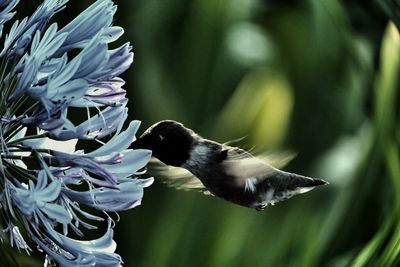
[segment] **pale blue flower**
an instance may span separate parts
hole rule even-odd
[[[11,244],[28,253],[31,249],[23,238],[30,237],[46,255],[46,262],[55,261],[61,266],[121,266],[121,257],[115,253],[116,244],[113,240],[113,221],[108,217],[108,229],[102,238],[86,241],[82,229],[97,229],[96,222],[105,219],[80,209],[82,205],[106,212],[124,211],[140,205],[143,195],[143,189],[153,182],[153,178],[139,179],[151,155],[151,151],[129,149],[141,122],[133,121],[124,127],[128,112],[126,92],[122,87],[125,82],[117,76],[128,69],[134,59],[129,43],[110,50],[109,45],[123,34],[123,28],[112,25],[116,7],[111,0],[98,0],[62,29],[55,22],[48,26],[49,18],[66,7],[67,0],[45,0],[32,15],[14,23],[4,37],[4,43],[0,53],[0,203],[3,226],[2,232],[10,235]],[[12,21],[19,0],[0,0],[0,36],[4,28],[4,23]],[[91,151],[76,150],[81,140],[92,141],[98,147]],[[69,116],[71,108],[81,109],[82,118],[78,124]],[[80,236],[81,241],[68,237],[70,230]],[[24,237],[17,225],[22,225],[28,234]]]
[[[103,236],[97,239],[88,241],[81,241],[69,238],[64,235],[56,233],[62,245],[62,249],[58,244],[52,242],[50,246],[44,244],[43,240],[46,240],[47,236],[43,235],[40,239],[34,235],[34,239],[44,250],[48,255],[62,266],[66,266],[87,267],[91,266],[108,267],[121,266],[122,261],[120,256],[114,252],[116,248],[116,244],[112,237],[113,237],[112,222],[109,218],[107,231]]]

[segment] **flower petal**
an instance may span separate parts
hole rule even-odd
[[[86,154],[87,156],[96,157],[106,155],[112,152],[117,151],[121,151],[127,149],[130,145],[135,139],[135,135],[140,125],[140,121],[132,121],[129,125],[126,131],[121,132],[120,134],[116,135],[105,144],[101,147],[94,151]]]

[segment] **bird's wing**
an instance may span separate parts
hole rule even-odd
[[[262,152],[253,152],[253,154],[243,149],[236,147],[231,147],[226,143],[222,145],[222,150],[221,154],[225,154],[220,158],[224,160],[227,159],[231,160],[238,159],[243,159],[256,158],[262,161],[266,164],[274,167],[279,169],[285,166],[292,160],[297,156],[297,153],[290,151],[276,151],[268,153]]]
[[[256,154],[257,158],[274,167],[275,168],[280,169],[286,166],[290,161],[294,159],[297,155],[295,152],[291,151],[279,151],[279,152]]]
[[[159,178],[162,182],[171,187],[182,190],[192,190],[196,191],[201,192],[207,195],[212,195],[205,187],[198,178],[194,176],[191,172],[183,168],[169,166],[164,164],[160,161],[156,159],[151,159],[149,166],[152,171],[156,172],[157,178]]]
[[[232,147],[224,145],[221,153],[225,154],[225,158],[221,161],[221,165],[225,173],[233,178],[233,182],[238,186],[254,190],[256,183],[275,173],[279,171],[275,168],[261,159],[252,155],[248,152],[239,148]]]

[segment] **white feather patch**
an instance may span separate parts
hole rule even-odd
[[[245,189],[243,190],[247,191],[254,192],[256,191],[256,187],[257,179],[255,178],[247,178],[245,181]]]
[[[296,188],[298,189],[294,190],[295,194],[302,194],[310,191],[316,187],[304,187],[302,188]]]

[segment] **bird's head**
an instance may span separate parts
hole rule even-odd
[[[181,166],[189,157],[194,138],[195,133],[191,130],[183,126],[183,124],[170,120],[164,120],[153,125],[144,132],[136,141],[132,143],[131,148],[135,149],[142,148],[151,150],[153,154],[152,155],[164,163],[171,166]]]

